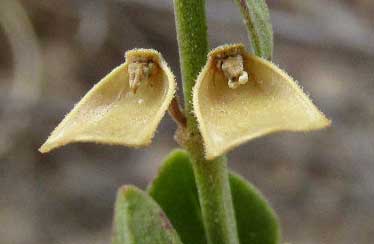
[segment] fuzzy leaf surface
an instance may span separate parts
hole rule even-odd
[[[180,150],[176,150],[169,154],[159,171],[159,174],[149,187],[148,192],[163,209],[177,231],[183,242],[187,244],[205,244],[207,243],[204,230],[196,185],[191,163],[187,152]]]
[[[114,228],[112,244],[182,244],[175,230],[165,214],[158,205],[148,194],[133,186],[125,186],[119,189],[115,207]]]

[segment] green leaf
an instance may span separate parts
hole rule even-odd
[[[160,169],[159,174],[149,187],[149,193],[161,207],[163,209],[177,231],[184,244],[207,244],[203,225],[197,191],[192,167],[188,153],[181,150],[175,150],[169,154],[169,155]]]
[[[273,33],[272,26],[270,18],[269,10],[265,0],[235,0],[240,9],[245,24],[247,28],[248,34],[253,50],[256,55],[265,59],[272,60],[273,44]]]
[[[241,177],[231,172],[230,175],[230,183],[233,196],[233,200],[235,211],[240,241],[241,244],[275,244],[280,243],[280,228],[277,216],[264,197],[255,187]]]
[[[149,193],[162,208],[172,223],[184,244],[207,244],[201,217],[201,211],[198,200],[198,196],[190,157],[187,152],[180,150],[174,150],[167,158],[158,175],[149,188]],[[234,173],[230,173],[230,182],[240,242],[242,244],[278,244],[280,240],[280,229],[277,217],[267,201],[257,189],[249,183]]]
[[[148,194],[133,186],[125,186],[120,188],[118,192],[115,208],[114,225],[114,230],[112,244],[182,244],[176,232],[164,213],[155,201]]]

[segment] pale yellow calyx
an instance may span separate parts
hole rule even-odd
[[[245,50],[243,45],[220,46],[208,54],[208,60],[196,82],[193,93],[193,101],[194,111],[204,143],[206,158],[210,160],[225,153],[249,140],[277,131],[309,131],[323,128],[330,125],[330,121],[318,109],[292,78],[272,63],[261,58],[248,54]],[[237,89],[232,89],[227,83],[230,77],[237,77],[237,82],[233,82]],[[217,61],[225,57],[231,57],[226,59],[229,63],[224,67],[223,62],[219,65]],[[240,78],[240,60],[242,56],[242,74],[248,73]],[[243,84],[239,86],[241,79]]]
[[[160,54],[156,50],[142,49],[134,49],[126,53],[126,62],[113,70],[92,88],[54,130],[46,141],[39,150],[43,153],[64,145],[75,142],[92,142],[104,144],[112,144],[123,145],[133,147],[139,147],[148,145],[153,137],[158,125],[165,113],[174,95],[176,85],[174,76]]]
[[[236,88],[240,86],[238,85],[243,85],[248,82],[248,74],[245,70],[244,72],[243,63],[243,59],[241,55],[239,54],[235,54],[237,55],[220,58],[217,61],[217,67],[222,70],[224,75],[227,79],[229,88],[235,89]]]

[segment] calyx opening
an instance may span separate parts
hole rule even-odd
[[[129,63],[128,67],[129,77],[129,84],[131,91],[135,94],[137,90],[140,86],[143,81],[148,81],[148,80],[151,76],[154,70],[155,66],[154,62],[149,60],[137,60],[130,63]]]
[[[223,57],[218,57],[217,60],[217,68],[222,71],[224,75],[227,79],[229,88],[234,89],[235,89],[241,85],[247,84],[248,80],[248,73],[244,70],[243,63],[243,59],[242,55],[238,54],[234,54],[236,55],[232,55]]]

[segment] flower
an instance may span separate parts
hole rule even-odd
[[[93,142],[98,143],[124,145],[134,147],[139,147],[149,145],[158,126],[174,95],[176,87],[175,79],[173,74],[159,52],[151,49],[134,49],[125,53],[126,62],[117,67],[106,76],[92,88],[54,130],[45,143],[38,149],[43,153],[64,145],[75,142]]]
[[[193,103],[194,111],[204,143],[206,159],[213,159],[250,140],[276,131],[309,131],[328,127],[331,122],[325,116],[313,103],[293,79],[274,64],[262,58],[247,53],[243,45],[239,44],[221,46],[208,53],[208,61],[199,75],[193,91]]]

